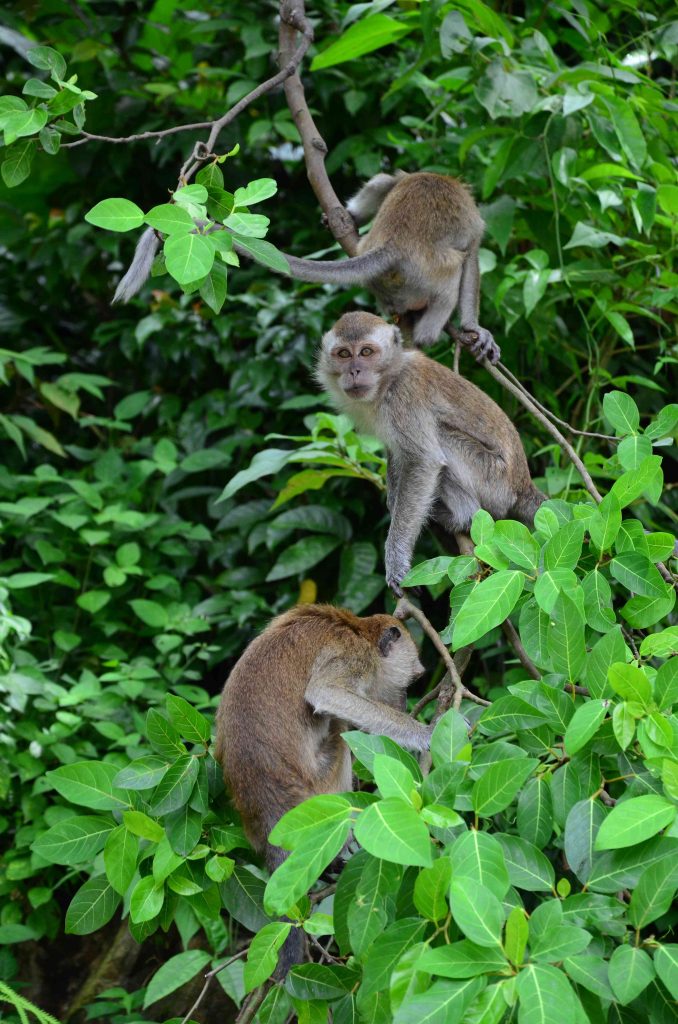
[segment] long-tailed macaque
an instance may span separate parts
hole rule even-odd
[[[406,688],[423,671],[416,646],[401,621],[384,614],[363,617],[328,605],[300,605],[274,619],[261,635],[251,642],[229,675],[216,716],[216,755],[251,844],[264,855],[271,872],[288,856],[287,852],[268,843],[268,835],[280,817],[305,799],[318,794],[350,791],[352,787],[351,754],[340,734],[351,726],[387,736],[411,750],[428,749],[432,728],[413,719],[404,712]],[[305,940],[298,929],[293,929],[280,953],[278,975],[303,958]]]
[[[531,526],[535,511],[546,498],[532,483],[519,435],[499,406],[472,383],[417,351],[403,349],[398,328],[367,312],[346,313],[323,337],[315,373],[337,409],[350,417],[360,431],[378,436],[387,448],[387,490],[391,521],[385,548],[386,581],[396,594],[402,593],[400,585],[411,566],[414,545],[427,519],[433,520],[448,534],[467,533],[475,512],[482,507],[495,518],[515,518]]]
[[[345,285],[363,284],[374,293],[385,314],[401,317],[403,333],[417,346],[434,344],[458,305],[462,338],[477,358],[496,362],[501,354],[490,332],[478,324],[479,282],[478,252],[485,225],[468,189],[453,177],[427,172],[405,173],[400,171],[393,175],[380,173],[367,182],[346,206],[359,225],[374,217],[370,230],[360,238],[357,257],[333,261],[312,261],[285,254],[291,277],[304,281]],[[153,229],[148,229],[140,239],[132,264],[118,285],[113,301],[127,301],[138,291],[148,276],[160,242]],[[235,242],[236,251],[244,255],[250,255]]]

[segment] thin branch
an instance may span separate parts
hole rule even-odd
[[[352,218],[338,198],[328,176],[324,163],[327,152],[327,147],[309,111],[301,78],[296,71],[285,79],[284,88],[287,103],[302,140],[308,179],[327,220],[328,227],[335,239],[349,256],[357,254],[358,234]],[[312,38],[312,30],[305,13],[304,0],[281,0],[280,10],[279,46],[281,63],[289,61],[289,56],[294,46],[297,31],[307,37]]]
[[[423,696],[413,707],[410,712],[410,717],[416,717],[425,706],[437,699],[440,694],[442,682],[437,685],[428,693]]]
[[[205,982],[201,991],[196,1000],[182,1020],[180,1024],[187,1024],[201,1003],[208,991],[214,977],[231,964],[242,957],[248,952],[249,945],[243,949],[216,968],[213,969],[205,975]]]
[[[502,624],[501,628],[510,644],[513,648],[519,660],[533,680],[541,680],[542,674],[529,657],[525,649],[515,628],[508,618]]]
[[[273,984],[273,980],[268,980],[257,988],[253,990],[243,1004],[235,1020],[234,1024],[248,1024],[256,1014],[264,999],[267,993]]]
[[[440,693],[436,717],[440,717],[451,705],[458,710],[464,693],[464,687],[453,659],[447,647],[424,613],[410,602],[405,596],[399,599],[394,613],[395,617],[403,620],[410,617],[415,619],[420,625],[433,644],[446,666],[451,685],[444,686],[444,679],[440,685]]]
[[[496,365],[509,379],[518,388],[553,422],[563,427],[571,433],[576,435],[606,440],[612,442],[619,443],[620,439],[611,435],[595,432],[585,431],[574,428],[566,421],[561,419],[529,393],[520,380],[502,363],[498,362]]]
[[[341,964],[341,961],[329,953],[327,949],[324,948],[315,936],[309,935],[308,937],[312,945],[320,951],[321,955],[321,963],[325,960],[334,964]]]
[[[309,898],[312,904],[321,902],[324,899],[335,892],[337,887],[337,883],[331,883],[319,891],[309,894]]]

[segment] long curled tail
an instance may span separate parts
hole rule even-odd
[[[334,261],[300,259],[284,253],[290,268],[290,276],[297,280],[318,283],[341,284],[345,285],[365,283],[384,274],[394,266],[396,259],[384,249],[375,249],[363,255]]]
[[[148,228],[142,235],[137,245],[131,265],[119,283],[113,298],[113,303],[129,301],[141,288],[149,276],[160,242],[153,228]]]

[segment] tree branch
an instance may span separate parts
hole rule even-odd
[[[231,964],[243,956],[248,952],[249,945],[243,949],[220,965],[209,972],[205,975],[205,982],[201,991],[196,1000],[182,1020],[180,1024],[187,1024],[193,1015],[194,1011],[198,1008],[205,996],[215,976]]]
[[[357,250],[358,234],[352,218],[338,198],[328,176],[324,163],[327,152],[327,147],[309,111],[301,78],[296,70],[285,79],[284,88],[287,103],[302,140],[308,179],[327,220],[328,227],[335,239],[349,256],[355,255]],[[279,58],[281,63],[288,61],[298,31],[312,39],[312,30],[305,13],[304,0],[280,0]]]

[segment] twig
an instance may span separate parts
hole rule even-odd
[[[437,699],[440,693],[442,684],[440,683],[432,690],[423,696],[413,707],[410,712],[410,717],[416,717],[423,708],[433,701]]]
[[[273,980],[268,980],[251,992],[249,996],[245,1001],[236,1018],[234,1024],[248,1024],[256,1014],[264,999],[267,993],[273,984]]]
[[[309,898],[312,904],[321,902],[324,899],[335,892],[337,887],[337,883],[331,883],[319,891],[309,894]]]
[[[519,660],[533,680],[541,680],[541,673],[529,657],[525,649],[515,628],[508,618],[501,624],[502,631],[513,648]]]
[[[457,340],[455,344],[453,367],[453,372],[458,375],[460,371],[460,362],[461,348],[462,348],[460,340]]]
[[[568,432],[578,435],[619,443],[620,439],[611,435],[595,432],[585,431],[574,428],[566,421],[561,419],[529,393],[520,380],[502,363],[498,362],[496,365],[509,379],[517,387],[552,421],[568,430]]]
[[[296,70],[285,79],[284,88],[287,103],[302,140],[308,179],[327,220],[328,227],[335,239],[349,256],[357,254],[358,234],[352,218],[338,198],[327,174],[324,163],[327,152],[327,147],[309,111],[301,78]],[[279,46],[281,63],[288,61],[298,31],[312,40],[312,30],[305,13],[304,0],[281,0],[280,10]]]
[[[196,1000],[182,1020],[180,1024],[187,1024],[204,998],[215,976],[231,964],[243,956],[248,952],[249,945],[243,949],[222,964],[208,972],[205,976],[205,982],[201,991]]]
[[[440,717],[451,705],[458,711],[464,692],[464,687],[453,659],[439,635],[423,612],[411,603],[405,596],[398,601],[394,614],[396,618],[405,619],[409,617],[416,619],[433,644],[446,666],[451,685],[444,686],[445,679],[440,683],[440,692],[436,717]]]
[[[124,137],[111,137],[82,131],[82,138],[71,143],[64,144],[61,148],[72,148],[94,140],[114,144],[124,144],[153,139],[159,139],[182,132],[210,129],[208,140],[204,145],[205,155],[184,172],[185,181],[190,180],[202,161],[211,156],[220,132],[237,117],[248,106],[295,74],[313,39],[313,35],[310,23],[306,22],[307,29],[302,29],[302,39],[296,50],[290,53],[288,57],[277,73],[254,88],[218,119],[176,126],[161,130],[137,133]],[[281,6],[281,17],[283,17],[282,9],[284,2]]]
[[[321,954],[321,963],[325,960],[335,964],[339,964],[342,962],[330,954],[321,944],[316,937],[312,935],[308,935],[311,944],[319,950]]]
[[[590,696],[590,692],[588,688],[583,686],[578,685],[569,683],[566,683],[564,686],[565,691],[571,693],[586,696]]]

